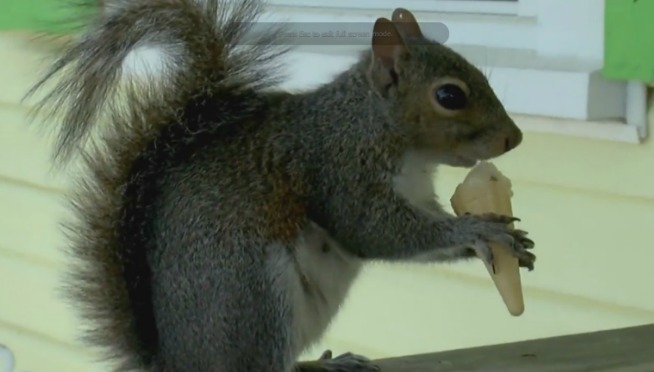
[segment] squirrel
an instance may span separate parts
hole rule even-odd
[[[300,355],[318,342],[338,312],[364,265],[372,261],[430,263],[468,260],[476,256],[492,262],[489,241],[505,243],[523,268],[534,269],[533,243],[525,231],[509,227],[517,218],[493,214],[453,216],[439,204],[432,180],[438,165],[471,168],[479,161],[504,155],[522,143],[522,132],[510,118],[481,71],[454,50],[424,36],[414,15],[402,7],[374,22],[370,46],[352,66],[317,88],[292,93],[277,87],[282,78],[280,58],[291,49],[283,47],[284,26],[256,32],[254,25],[266,8],[260,0],[107,0],[76,38],[72,39],[25,97],[54,83],[34,109],[61,121],[52,161],[61,165],[80,155],[85,171],[73,191],[74,219],[65,222],[72,262],[65,287],[89,327],[85,340],[102,350],[116,371],[191,372],[334,372],[379,371],[371,358],[350,352],[334,356],[329,349],[317,360],[300,361]]]

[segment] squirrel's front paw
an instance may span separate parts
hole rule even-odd
[[[530,271],[534,269],[536,256],[527,250],[534,248],[535,244],[532,240],[526,237],[528,233],[522,230],[509,228],[509,224],[520,220],[514,217],[489,213],[481,215],[468,215],[464,218],[470,218],[475,230],[476,239],[471,248],[485,261],[491,265],[493,261],[492,253],[488,243],[493,241],[505,245],[509,250],[512,255],[518,259],[520,267],[527,267]]]

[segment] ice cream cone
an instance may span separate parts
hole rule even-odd
[[[512,194],[510,180],[501,174],[495,166],[488,162],[482,162],[472,169],[464,180],[457,188],[451,199],[451,203],[455,213],[461,215],[468,213],[473,214],[494,213],[503,215],[512,216],[511,198]],[[498,243],[490,243],[494,259],[493,266],[486,264],[487,269],[510,314],[516,316],[521,315],[524,311],[524,304],[518,260],[502,245]]]

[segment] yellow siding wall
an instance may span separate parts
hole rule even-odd
[[[539,259],[536,272],[522,274],[525,288],[526,313],[520,318],[509,317],[481,262],[448,266],[382,265],[369,268],[353,290],[351,297],[321,346],[310,357],[326,346],[337,352],[349,350],[379,357],[434,351],[648,323],[654,322],[654,239],[650,230],[654,225],[654,146],[650,141],[640,146],[542,134],[526,133],[524,144],[514,153],[494,163],[514,182],[514,210],[537,243]],[[48,172],[49,142],[32,128],[25,127],[27,107],[17,102],[34,75],[40,56],[5,34],[0,39],[0,160],[0,341],[15,353],[19,371],[47,372],[102,371],[101,364],[91,364],[91,355],[75,341],[76,320],[58,293],[59,280],[65,266],[58,248],[64,244],[56,223],[67,212],[62,202],[67,179]],[[465,172],[448,168],[441,171],[437,184],[446,202]]]

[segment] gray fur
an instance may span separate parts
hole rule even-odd
[[[70,292],[91,327],[88,340],[116,362],[114,371],[217,372],[357,372],[378,370],[366,357],[350,354],[296,363],[297,355],[320,339],[346,298],[363,264],[371,260],[440,262],[467,259],[478,253],[490,261],[488,242],[495,239],[511,246],[522,266],[532,268],[535,257],[526,250],[534,246],[523,231],[508,229],[511,218],[493,215],[453,217],[441,208],[429,183],[437,164],[464,166],[508,152],[522,141],[521,131],[511,121],[480,71],[445,46],[403,33],[409,54],[397,54],[391,62],[380,48],[363,54],[359,62],[324,86],[298,94],[267,90],[275,83],[276,29],[248,48],[241,43],[262,7],[258,0],[246,0],[231,5],[215,0],[108,0],[107,11],[90,21],[88,29],[62,54],[35,90],[58,73],[62,78],[38,108],[63,117],[55,159],[62,162],[79,149],[89,171],[76,190],[76,219],[68,225],[72,258]],[[435,103],[433,87],[443,78],[453,79],[469,90],[468,107],[451,114]],[[90,135],[99,121],[107,123],[99,140]],[[382,21],[374,27],[390,27]]]

